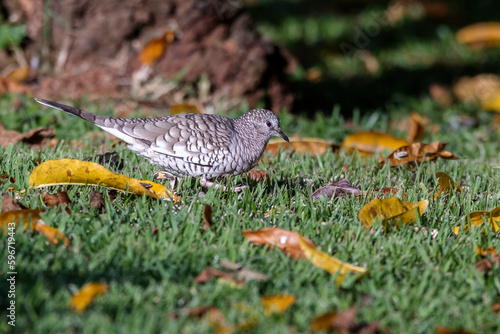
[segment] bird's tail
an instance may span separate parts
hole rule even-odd
[[[91,113],[80,109],[55,102],[39,98],[35,98],[35,102],[36,101],[41,104],[52,108],[57,109],[76,116],[91,122],[98,126],[106,126],[106,120],[110,119],[111,117],[104,116]]]

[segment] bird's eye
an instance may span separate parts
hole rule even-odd
[[[266,121],[266,123],[267,127],[271,127],[271,125],[272,125],[270,121]]]

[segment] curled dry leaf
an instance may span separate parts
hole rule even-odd
[[[99,295],[108,291],[109,289],[108,285],[102,283],[96,282],[92,282],[86,284],[72,296],[69,306],[78,313],[82,313],[93,300]]]
[[[484,225],[484,221],[486,221],[490,228],[492,232],[497,233],[500,229],[500,206],[490,211],[474,211],[468,214],[465,218],[466,223],[464,227],[465,233],[468,233],[470,228],[480,227]],[[453,230],[456,235],[460,234],[460,226],[457,225]],[[482,232],[486,234],[486,228],[483,227]]]
[[[292,151],[295,153],[310,153],[311,156],[317,156],[321,155],[325,153],[329,150],[337,151],[339,147],[330,141],[316,138],[303,138],[301,139],[291,138],[289,143],[281,139],[270,140],[265,150],[265,152],[276,154],[280,151]]]
[[[293,258],[301,258],[306,257],[301,246],[300,247],[299,241],[301,237],[298,233],[278,228],[267,227],[269,228],[263,228],[256,231],[247,230],[242,232],[248,241],[260,245],[265,245],[271,247],[277,247],[285,253],[289,255]],[[310,248],[315,249],[316,245],[310,240],[304,237],[302,239],[305,244],[309,245]]]
[[[19,203],[16,199],[12,198],[9,194],[5,193],[4,192],[2,202],[1,211],[4,212],[19,210],[27,209],[26,207]]]
[[[266,316],[273,314],[283,314],[289,307],[295,303],[296,297],[292,295],[273,295],[271,296],[267,296],[261,297],[261,302],[265,308],[265,312]]]
[[[480,22],[465,27],[461,29],[456,33],[456,37],[457,41],[466,45],[473,49],[481,49],[487,47],[500,45],[500,22]]]
[[[346,179],[341,179],[341,180],[334,182],[327,186],[317,189],[312,195],[312,199],[315,200],[322,197],[332,198],[342,198],[346,196],[346,194],[358,196],[364,194],[358,187],[353,187],[351,183]]]
[[[213,224],[212,217],[212,209],[210,205],[205,205],[203,211],[203,224],[201,228],[201,231],[206,231],[206,230],[211,228]]]
[[[252,169],[246,173],[244,174],[252,181],[258,182],[261,180],[266,180],[267,178],[267,171],[261,170]]]
[[[396,222],[400,221],[407,225],[412,223],[416,220],[417,214],[415,208],[418,208],[418,215],[421,216],[428,206],[429,202],[427,199],[416,203],[403,201],[395,197],[384,199],[375,199],[371,201],[362,208],[358,214],[358,218],[363,225],[367,228],[371,228],[374,221],[381,219],[384,226],[388,227],[388,222]]]
[[[355,133],[345,138],[340,148],[346,149],[353,148],[365,152],[373,153],[388,150],[392,151],[411,143],[403,139],[394,137],[388,134],[380,132],[370,131],[364,131]]]
[[[146,44],[141,52],[139,56],[140,61],[144,64],[150,66],[154,64],[163,54],[165,47],[173,41],[175,37],[175,33],[172,31],[166,31],[163,36],[159,38],[153,39]]]
[[[382,159],[379,164],[384,166],[388,161],[391,167],[399,166],[405,164],[416,165],[428,161],[432,161],[438,158],[449,159],[460,159],[448,151],[443,151],[448,143],[436,142],[429,144],[415,143],[399,148],[389,155],[386,159]]]
[[[0,122],[0,145],[6,147],[10,144],[17,144],[21,142],[25,143],[34,147],[41,147],[45,145],[49,140],[55,137],[55,133],[54,129],[42,127],[30,130],[25,133],[20,133],[16,131],[10,130],[5,130],[4,126]]]
[[[416,113],[411,113],[410,118],[410,122],[409,129],[407,137],[408,142],[415,143],[413,142],[418,142],[422,139],[425,134],[425,126],[426,120],[420,115]]]
[[[66,190],[62,191],[58,191],[57,195],[53,195],[46,193],[46,192],[42,194],[42,199],[48,207],[58,207],[63,206],[67,207],[65,209],[68,214],[71,214],[71,212],[67,206],[67,205],[71,204],[71,202],[67,194]]]
[[[304,254],[304,257],[317,267],[321,268],[327,271],[333,275],[339,274],[337,280],[337,284],[341,284],[344,278],[347,273],[355,273],[362,274],[358,277],[360,278],[368,271],[364,268],[352,265],[344,262],[323,252],[311,247],[307,242],[305,242],[303,237],[299,235],[299,244]]]
[[[39,188],[48,186],[74,184],[79,185],[103,185],[109,188],[124,191],[128,190],[129,192],[141,195],[145,194],[150,197],[171,200],[176,203],[181,199],[171,192],[165,187],[159,184],[144,180],[139,180],[111,172],[99,164],[71,159],[63,159],[59,160],[50,160],[43,163],[36,167],[29,176],[29,183],[31,188]]]
[[[453,191],[460,192],[463,190],[448,174],[442,172],[438,172],[435,176],[439,179],[440,189],[434,196],[436,200],[438,196],[443,193],[448,193]]]

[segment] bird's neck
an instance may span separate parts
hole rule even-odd
[[[236,123],[235,128],[235,132],[237,133],[237,137],[235,144],[238,148],[237,150],[246,155],[247,159],[252,165],[252,167],[257,164],[264,151],[267,144],[269,138],[262,137],[262,135],[256,133],[256,129],[250,128],[248,126],[240,127]]]

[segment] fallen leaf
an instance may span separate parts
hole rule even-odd
[[[492,311],[497,314],[500,314],[500,302],[496,302],[492,303],[491,308],[492,306]]]
[[[258,181],[267,179],[267,172],[268,171],[251,169],[251,170],[244,174],[252,181],[258,182]]]
[[[490,100],[495,94],[495,93],[500,91],[500,77],[494,74],[483,73],[472,77],[463,77],[454,84],[453,91],[456,96],[461,102],[472,103]]]
[[[30,130],[25,133],[20,133],[16,131],[10,130],[6,130],[0,122],[0,145],[6,147],[10,144],[17,144],[21,142],[25,143],[34,147],[41,147],[45,145],[49,140],[55,137],[55,133],[54,129],[42,127]]]
[[[420,115],[416,113],[411,113],[410,118],[410,125],[407,137],[408,142],[412,143],[417,142],[418,142],[422,139],[425,134],[425,122],[424,118]]]
[[[304,257],[317,267],[321,268],[327,271],[333,275],[339,274],[337,281],[338,285],[344,280],[345,274],[350,273],[357,273],[361,274],[360,277],[368,271],[364,268],[356,266],[340,261],[340,260],[314,248],[313,248],[305,241],[303,237],[299,236],[299,244],[304,254]]]
[[[266,316],[273,314],[283,314],[289,307],[295,303],[296,297],[292,295],[273,295],[271,296],[267,296],[261,297],[261,302],[265,308],[265,312]]]
[[[481,247],[477,247],[476,253],[481,256],[484,257],[489,254],[489,255],[497,253],[497,251],[496,249],[492,247],[484,248]]]
[[[242,232],[248,241],[258,245],[265,245],[271,247],[277,247],[285,253],[289,255],[293,258],[304,258],[305,256],[302,248],[299,243],[300,236],[298,233],[278,228],[266,227],[268,228],[263,228],[256,231],[247,230]],[[303,238],[303,242],[307,244],[312,248],[316,248],[313,242],[307,238]]]
[[[0,76],[0,95],[4,95],[8,93],[19,93],[25,95],[32,95],[32,91],[30,87],[24,84],[22,84],[8,78]]]
[[[243,266],[241,263],[234,263],[227,258],[223,258],[220,263],[223,268],[230,271],[235,274],[236,278],[241,281],[245,281],[246,282],[252,280],[263,282],[268,280],[268,276],[262,273],[245,268]]]
[[[358,218],[365,228],[370,228],[376,219],[381,219],[384,226],[388,227],[388,222],[396,222],[400,221],[407,225],[413,223],[416,219],[416,215],[415,208],[418,208],[418,215],[421,216],[428,206],[429,202],[427,199],[416,203],[401,201],[399,198],[393,197],[392,198],[382,199],[375,199],[371,201],[362,208],[358,214]]]
[[[163,54],[166,47],[173,41],[175,37],[175,33],[172,31],[166,31],[161,38],[152,39],[146,44],[140,53],[139,58],[142,63],[149,66],[153,65]]]
[[[344,149],[354,148],[361,151],[366,152],[372,153],[379,152],[384,150],[388,150],[392,151],[411,143],[403,139],[394,137],[388,134],[380,132],[370,131],[363,131],[361,132],[355,133],[345,138],[341,146]]]
[[[356,333],[363,334],[373,334],[382,333],[379,325],[377,322],[365,323],[357,323],[357,312],[355,307],[350,307],[349,309],[341,313],[329,312],[317,317],[311,321],[310,326],[311,331],[331,331],[346,334]]]
[[[480,22],[465,27],[459,30],[456,34],[456,39],[461,43],[465,44],[473,49],[481,49],[487,47],[500,45],[500,22]]]
[[[5,76],[5,78],[12,81],[16,83],[21,83],[25,82],[29,75],[30,71],[30,67],[28,66],[23,66],[17,68],[13,70]]]
[[[450,89],[447,87],[439,84],[433,83],[429,88],[429,92],[433,100],[435,100],[440,106],[444,107],[448,107],[452,105],[453,101],[452,95]]]
[[[212,209],[210,205],[205,205],[203,211],[203,224],[201,228],[201,231],[205,231],[211,228],[213,224],[212,217]]]
[[[480,104],[481,106],[484,110],[493,111],[500,113],[500,90],[499,88],[496,92],[492,93],[492,95],[486,99],[480,100]]]
[[[103,197],[100,192],[96,190],[93,190],[89,192],[89,197],[90,205],[91,207],[95,207],[98,211],[102,212],[106,212],[105,201]]]
[[[196,105],[184,103],[185,104],[176,104],[171,106],[170,109],[170,114],[173,115],[179,114],[194,113],[202,113],[198,107]]]
[[[82,313],[93,300],[99,295],[110,290],[107,284],[100,283],[96,282],[92,282],[86,284],[72,296],[69,306],[73,309],[78,313]]]
[[[434,199],[437,199],[438,196],[444,192],[444,193],[448,193],[454,191],[461,192],[463,189],[447,174],[442,172],[438,172],[435,176],[439,179],[440,189],[434,196]]]
[[[26,207],[21,204],[15,199],[6,193],[4,193],[2,202],[1,211],[4,212],[27,209]]]
[[[358,187],[353,187],[351,183],[346,179],[341,179],[341,180],[334,182],[327,186],[317,189],[312,195],[312,199],[315,200],[322,197],[331,198],[345,198],[346,194],[358,196],[364,194]]]
[[[71,204],[71,202],[67,194],[66,190],[62,191],[58,191],[57,195],[53,195],[46,193],[46,192],[42,194],[42,199],[48,207],[54,207],[65,206],[66,208],[66,212],[71,215],[71,212],[67,206],[67,205]]]
[[[70,242],[68,238],[62,233],[53,227],[46,225],[43,221],[39,220],[34,225],[34,229],[38,232],[46,237],[47,241],[48,241],[56,245],[63,243],[65,247],[70,247]]]
[[[336,151],[338,150],[338,146],[334,144],[330,141],[316,138],[304,138],[300,139],[290,138],[290,142],[287,142],[281,139],[270,140],[264,152],[275,154],[275,155],[280,151],[293,151],[293,153],[310,153],[311,156],[317,156],[321,155],[325,153],[329,150]]]
[[[399,148],[389,155],[386,159],[382,159],[379,164],[383,165],[389,161],[391,167],[399,166],[405,164],[416,165],[428,161],[436,160],[437,158],[450,159],[454,160],[459,159],[449,151],[442,151],[448,143],[444,143],[436,141],[430,144],[415,143]]]
[[[500,230],[500,206],[490,211],[474,211],[465,216],[466,223],[464,227],[465,233],[468,233],[470,228],[475,227],[480,227],[484,224],[484,220],[486,220],[488,225],[489,225],[491,230],[495,233]],[[459,235],[460,231],[460,226],[457,225],[453,230],[455,234]],[[482,233],[486,233],[486,229],[483,227]]]
[[[444,327],[436,327],[435,329],[435,333],[438,334],[476,334],[476,332],[464,329],[452,329]]]
[[[194,283],[200,284],[205,283],[209,281],[213,278],[221,278],[238,283],[244,283],[242,282],[237,280],[234,274],[230,273],[226,273],[219,270],[213,267],[209,266],[208,266],[197,276],[193,279]]]
[[[159,184],[144,180],[139,180],[111,172],[99,164],[70,159],[62,159],[60,160],[50,160],[43,163],[36,167],[29,176],[29,182],[30,188],[34,189],[49,186],[74,184],[79,185],[103,185],[109,188],[122,191],[128,190],[128,192],[141,195],[145,194],[150,197],[172,200],[176,203],[181,199],[172,193],[165,187]]]

